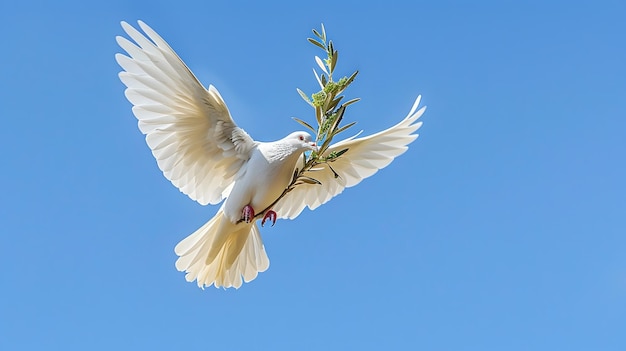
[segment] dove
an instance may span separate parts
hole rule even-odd
[[[265,142],[256,141],[235,123],[223,99],[215,87],[210,85],[206,89],[187,66],[162,37],[142,21],[138,21],[139,30],[125,22],[121,22],[122,28],[132,41],[122,36],[116,36],[117,42],[127,55],[117,53],[115,57],[122,70],[118,76],[126,87],[125,96],[133,106],[132,111],[160,170],[181,192],[202,205],[222,204],[212,219],[177,244],[174,251],[178,257],[175,265],[178,270],[186,273],[185,278],[203,288],[213,285],[217,288],[239,288],[244,282],[249,282],[269,268],[269,262],[256,220],[262,216],[261,225],[271,222],[273,226],[277,219],[294,219],[306,208],[312,210],[390,164],[394,158],[404,153],[419,134],[415,133],[423,123],[417,119],[425,112],[425,107],[418,109],[421,97],[417,98],[408,115],[394,126],[369,136],[359,138],[359,134],[329,146],[323,156],[339,152],[344,152],[329,165],[323,162],[303,175],[317,181],[300,184],[280,198],[293,179],[294,172],[304,161],[306,152],[317,150],[317,142],[308,132],[300,131],[292,133],[277,141]]]

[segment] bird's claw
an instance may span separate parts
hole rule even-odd
[[[276,211],[270,210],[266,212],[262,220],[261,224],[263,227],[267,219],[269,219],[272,221],[272,225],[273,227],[275,223],[277,218],[277,213],[275,212]]]
[[[249,223],[254,219],[255,215],[253,208],[249,205],[247,205],[243,208],[242,215],[242,221],[244,221],[247,223]]]

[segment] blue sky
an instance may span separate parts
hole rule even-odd
[[[0,350],[120,350],[135,349],[346,350],[626,350],[626,104],[626,6],[623,1],[573,2],[414,2],[410,5],[353,2],[263,3],[192,1],[21,2],[0,4],[2,40],[0,100],[2,162],[0,216],[1,277]],[[340,54],[338,74],[361,73],[346,95],[363,99],[345,114],[368,134],[389,127],[406,115],[418,93],[427,107],[418,141],[387,168],[314,211],[262,230],[271,268],[238,290],[199,289],[175,269],[174,245],[214,215],[218,206],[203,207],[184,196],[161,175],[138,129],[117,74],[115,35],[124,34],[118,22],[144,20],[169,42],[205,85],[214,84],[221,92],[237,122],[257,140],[275,140],[300,127],[290,117],[313,121],[313,114],[295,91],[296,87],[312,92],[316,84],[311,71],[317,50],[304,39],[323,21]]]

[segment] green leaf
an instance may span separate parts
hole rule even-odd
[[[332,93],[326,95],[326,98],[323,105],[323,111],[326,112],[330,111],[329,105],[332,100]]]
[[[343,96],[340,96],[336,98],[329,104],[329,109],[334,109],[343,98]]]
[[[360,101],[360,98],[355,98],[353,99],[352,99],[344,103],[343,106],[346,107],[350,105],[359,101]]]
[[[337,115],[330,130],[332,131],[334,137],[335,132],[334,132],[341,121],[345,112],[345,106],[340,106],[336,113],[336,115]]]
[[[338,128],[336,132],[335,131],[335,135],[340,133],[346,130],[356,124],[356,122],[352,122],[342,127]]]
[[[313,67],[313,71],[317,81],[318,81],[318,85],[319,84],[321,89],[325,88],[324,87],[324,85],[323,85],[321,80],[314,68]]]
[[[343,149],[335,153],[335,158],[338,158],[339,157],[349,150],[349,148],[344,148],[346,149]]]
[[[322,35],[320,35],[320,34],[316,29],[312,29],[313,32],[315,36],[316,36],[321,39],[323,40],[321,41],[325,41]],[[324,50],[327,48],[323,47]]]
[[[346,148],[338,152],[336,151],[331,151],[327,157],[324,160],[325,163],[332,162],[336,161],[338,158],[346,152],[348,151],[348,148]]]
[[[321,68],[324,73],[328,74],[326,67],[321,59],[317,56],[315,56],[315,60],[319,67]]]
[[[354,72],[347,80],[345,84],[346,87],[352,83],[358,74],[359,72],[358,70]]]
[[[298,87],[297,90],[300,95],[307,103],[313,107],[315,106],[313,104],[307,95],[301,90]]]
[[[296,181],[296,184],[298,184],[298,182],[301,182],[306,184],[321,185],[323,184],[319,181],[313,178],[301,175]]]
[[[326,33],[325,28],[323,23],[322,22],[321,27],[323,37],[322,38],[325,43],[326,41]]]
[[[329,168],[333,173],[335,179],[339,178],[340,177],[338,173],[329,165],[331,164],[327,164]]]
[[[333,138],[326,138],[322,144],[322,145],[319,149],[320,154],[323,154],[325,152],[329,145],[332,139]]]
[[[314,133],[316,133],[316,131],[311,125],[304,121],[298,118],[294,117],[291,118],[295,120],[295,121],[301,124],[312,131]]]
[[[326,50],[325,46],[319,42],[314,39],[310,38],[307,38],[308,41],[313,44],[319,47],[324,50]]]

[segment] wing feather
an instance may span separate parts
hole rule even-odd
[[[184,193],[201,204],[219,203],[227,193],[238,171],[250,157],[250,152],[256,144],[250,136],[235,124],[219,92],[212,86],[206,89],[168,44],[154,30],[139,20],[139,26],[145,34],[123,21],[121,25],[131,40],[118,36],[116,41],[128,55],[116,54],[116,60],[123,70],[118,76],[127,87],[125,94],[128,100],[134,105],[132,110],[137,119],[140,131],[146,135],[146,141],[165,177]]]
[[[393,127],[372,135],[360,138],[352,137],[331,145],[324,156],[328,156],[333,151],[338,152],[347,148],[349,150],[334,161],[319,165],[315,170],[307,171],[304,175],[320,181],[322,185],[312,184],[306,184],[298,185],[277,203],[274,209],[280,217],[292,219],[296,217],[307,207],[313,210],[342,192],[345,188],[355,186],[364,179],[371,176],[391,163],[394,158],[402,154],[408,149],[407,145],[414,141],[418,136],[415,132],[421,127],[422,123],[417,121],[424,112],[426,107],[417,110],[421,97],[418,96],[407,117]]]

